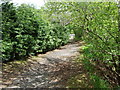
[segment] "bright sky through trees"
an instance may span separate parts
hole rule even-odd
[[[12,2],[18,5],[25,3],[26,4],[32,4],[37,8],[39,8],[44,5],[44,0],[12,0]]]
[[[11,0],[13,3],[19,5],[24,3],[27,4],[33,4],[35,7],[39,9],[40,7],[44,5],[44,1],[47,2],[45,1],[49,2],[47,1],[52,2],[59,2],[64,1],[64,0]],[[92,2],[97,1],[95,0],[65,0],[65,1],[72,2],[70,1],[78,2],[82,2],[85,1],[83,2],[90,1],[94,1]],[[110,2],[115,1],[115,2],[119,0],[97,0],[99,2],[100,1],[109,1]]]

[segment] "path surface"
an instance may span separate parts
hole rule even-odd
[[[80,43],[74,43],[63,46],[58,49],[48,52],[45,54],[41,54],[36,57],[32,58],[31,57],[28,61],[28,64],[23,68],[22,66],[21,69],[23,69],[23,70],[16,74],[15,73],[10,75],[5,71],[3,69],[3,84],[5,88],[5,85],[10,88],[39,88],[61,87],[65,87],[67,79],[79,73],[82,73],[81,68],[79,65],[73,62],[73,59],[77,58],[79,55],[79,49],[82,44],[82,42],[78,42]],[[10,82],[5,84],[4,81],[8,82],[4,79],[4,78],[8,79]],[[17,71],[12,71],[15,72]],[[10,78],[5,78],[8,77]]]

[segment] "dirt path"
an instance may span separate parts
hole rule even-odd
[[[82,44],[82,42],[76,43],[74,43],[63,46],[61,48],[48,52],[45,54],[41,54],[36,57],[30,58],[27,62],[27,63],[22,66],[21,64],[16,64],[16,66],[12,66],[11,64],[7,65],[6,64],[4,68],[3,66],[3,87],[16,88],[42,88],[59,87],[61,88],[66,86],[66,82],[70,77],[78,74],[83,73],[83,70],[81,65],[74,62],[73,59],[77,58],[79,55],[79,49]],[[9,67],[6,67],[7,66]]]

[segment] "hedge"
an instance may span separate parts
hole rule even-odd
[[[52,24],[43,19],[41,15],[40,16],[40,11],[31,6],[23,4],[20,6],[16,7],[12,4],[14,3],[6,2],[1,4],[2,8],[2,56],[3,62],[5,61],[14,60],[18,60],[28,56],[37,54],[38,53],[43,53],[56,48],[67,43],[69,39],[69,31],[66,27],[61,25],[58,23]]]

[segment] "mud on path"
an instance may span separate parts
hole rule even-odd
[[[13,63],[14,65],[11,64],[3,65],[3,83],[2,87],[5,88],[5,87],[12,88],[45,88],[60,87],[60,88],[64,87],[64,88],[66,87],[66,83],[69,78],[73,76],[84,72],[84,71],[81,64],[78,64],[73,61],[74,59],[78,57],[80,53],[79,52],[80,47],[81,47],[83,42],[77,42],[75,43],[71,43],[61,47],[58,49],[48,52],[45,54],[40,54],[36,57],[29,58],[27,61],[20,63]]]

